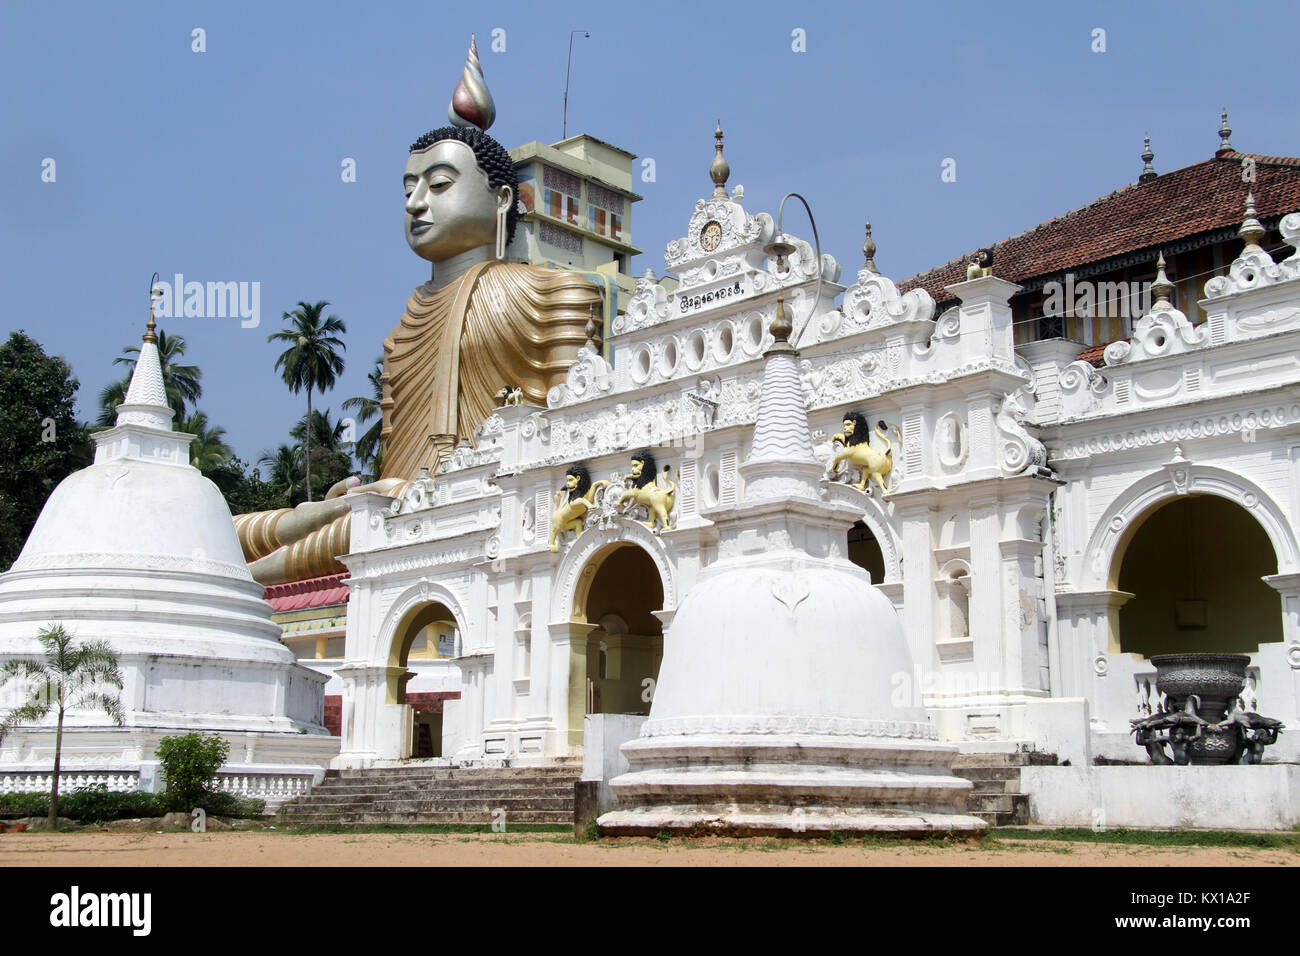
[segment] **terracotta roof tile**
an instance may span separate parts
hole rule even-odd
[[[1147,182],[1131,184],[1025,232],[994,243],[994,275],[1015,282],[1046,276],[1125,253],[1152,247],[1190,236],[1241,224],[1247,190],[1254,192],[1259,218],[1269,220],[1300,209],[1300,158],[1272,157],[1230,151],[1219,156],[1161,175]],[[972,252],[899,283],[900,290],[924,287],[940,304],[952,298],[943,287],[964,280]],[[1252,184],[1242,182],[1242,159],[1254,159],[1256,179]]]
[[[347,604],[349,591],[346,581],[350,573],[345,572],[291,583],[267,586],[263,598],[270,603],[273,612],[304,610],[320,607]]]

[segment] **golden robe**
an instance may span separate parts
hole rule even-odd
[[[544,405],[548,389],[562,382],[586,337],[586,326],[594,311],[599,318],[602,298],[596,287],[577,273],[496,261],[478,264],[442,289],[416,288],[400,321],[384,342],[382,479],[414,480],[424,465],[436,476],[437,468],[461,437],[468,437],[497,408],[496,394],[507,384],[522,388],[526,402]],[[284,548],[283,568],[263,572],[255,567],[254,576],[263,584],[297,581],[345,571],[337,556],[348,552],[350,513],[341,514],[296,540],[282,540],[276,530],[281,518],[294,514],[291,508],[236,516],[235,523],[246,560],[254,562]],[[384,492],[400,496],[404,483]]]
[[[415,479],[424,465],[433,473],[460,438],[469,438],[498,405],[496,395],[505,384],[521,387],[526,402],[544,405],[548,389],[561,382],[586,338],[586,324],[602,301],[597,288],[578,274],[513,263],[491,262],[475,265],[457,280],[438,290],[416,288],[399,323],[384,342],[383,445],[383,477]]]

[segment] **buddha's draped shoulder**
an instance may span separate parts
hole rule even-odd
[[[472,437],[473,431],[496,408],[496,395],[506,383],[522,388],[527,402],[544,405],[548,389],[562,381],[585,339],[588,320],[601,315],[601,296],[595,285],[576,273],[513,263],[490,262],[473,268],[457,281],[435,291],[426,286],[416,288],[398,325],[384,342],[385,362],[383,407],[384,476],[413,478],[424,464],[433,470],[457,437]]]

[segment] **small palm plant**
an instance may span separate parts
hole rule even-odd
[[[39,632],[37,639],[44,648],[44,660],[17,659],[8,661],[0,669],[0,687],[14,680],[26,681],[31,693],[24,703],[0,717],[0,741],[17,725],[39,723],[57,708],[57,727],[48,821],[49,830],[57,829],[59,780],[64,719],[68,710],[101,709],[118,727],[123,725],[123,711],[118,695],[105,692],[105,687],[123,690],[123,678],[118,668],[118,658],[107,641],[97,640],[77,644],[61,624],[52,624]]]

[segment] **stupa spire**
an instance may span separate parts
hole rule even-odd
[[[162,371],[153,311],[154,292],[151,288],[150,310],[145,332],[124,401],[117,409],[117,425],[136,424],[171,431],[171,423],[174,413],[168,403]]]
[[[814,455],[798,361],[798,353],[788,340],[793,324],[782,299],[778,299],[776,316],[770,327],[775,340],[766,353],[762,389],[750,454],[740,468],[746,483],[745,501],[789,497],[818,499],[822,465]]]

